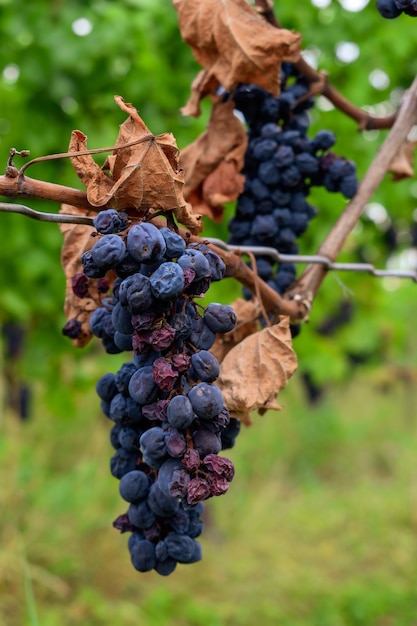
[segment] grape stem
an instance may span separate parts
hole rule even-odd
[[[319,93],[324,96],[338,109],[357,122],[360,130],[387,129],[391,128],[396,118],[397,111],[387,116],[381,117],[373,116],[368,112],[355,105],[347,99],[336,89],[331,85],[327,76],[324,72],[317,72],[309,65],[305,59],[301,57],[299,61],[293,64],[297,69],[311,84],[311,95],[316,95]],[[277,28],[283,28],[273,12],[272,3],[268,0],[255,0],[255,4],[259,12],[265,19],[268,23]]]
[[[90,210],[97,214],[97,207],[90,204],[84,191],[72,188],[19,175],[19,171],[14,167],[7,166],[5,175],[0,177],[0,194],[6,197],[23,198],[38,198],[59,203],[63,202],[77,207]],[[99,208],[102,209],[108,208],[107,205]]]

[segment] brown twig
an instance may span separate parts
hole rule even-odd
[[[53,183],[41,181],[24,176],[19,176],[18,170],[8,167],[5,175],[0,177],[0,195],[11,198],[38,198],[54,202],[67,204],[90,210],[97,212],[97,208],[89,203],[85,192],[77,189],[71,188]],[[107,206],[103,206],[102,208],[107,208]]]
[[[353,119],[357,122],[360,130],[385,129],[391,128],[396,118],[396,111],[390,115],[382,117],[373,116],[368,112],[355,105],[347,99],[336,89],[332,86],[327,77],[323,72],[317,72],[309,65],[305,59],[301,57],[294,65],[303,77],[304,76],[313,86],[316,82],[320,87],[319,92],[324,96],[337,108]],[[267,22],[277,28],[282,28],[273,11],[272,3],[268,0],[255,0],[255,4]]]
[[[317,254],[325,256],[331,260],[335,260],[352,230],[360,217],[364,206],[368,202],[386,174],[394,157],[406,139],[411,129],[417,122],[417,75],[404,97],[393,126],[385,141],[382,145],[360,184],[357,192],[345,209],[318,250]],[[322,265],[309,265],[294,287],[289,293],[289,297],[299,296],[311,302],[327,272],[326,268]]]

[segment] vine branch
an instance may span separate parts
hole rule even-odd
[[[41,181],[24,176],[20,176],[17,169],[9,166],[6,171],[6,175],[0,176],[0,195],[11,198],[35,198],[60,203],[64,203],[97,212],[97,207],[91,205],[87,199],[86,193],[80,190],[49,182]],[[108,208],[106,205],[100,208]]]

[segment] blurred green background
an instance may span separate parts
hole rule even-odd
[[[108,468],[111,451],[108,439],[109,424],[100,413],[93,386],[99,376],[120,366],[124,357],[105,355],[97,343],[78,351],[62,336],[64,279],[60,264],[61,235],[55,225],[34,222],[20,215],[0,214],[0,325],[9,332],[2,344],[0,395],[2,403],[0,427],[0,626],[128,626],[139,623],[148,626],[247,626],[255,624],[293,626],[410,626],[417,623],[416,380],[415,284],[406,280],[378,280],[365,274],[329,274],[317,297],[310,319],[295,342],[300,369],[280,398],[284,412],[254,418],[253,427],[243,430],[231,455],[238,471],[228,496],[208,502],[203,562],[181,567],[168,579],[135,573],[129,562],[125,538],[111,528],[111,522],[124,508]],[[90,149],[113,144],[124,117],[112,99],[116,93],[134,104],[153,133],[172,131],[181,149],[203,132],[210,111],[206,103],[201,119],[183,118],[180,113],[198,66],[178,34],[176,13],[168,0],[71,1],[0,0],[0,155],[5,168],[10,148],[29,149],[33,157],[67,150],[71,130],[77,128],[87,133]],[[417,72],[415,21],[406,16],[390,21],[381,19],[372,0],[315,0],[302,2],[274,2],[277,15],[284,26],[301,32],[307,59],[329,73],[332,83],[354,102],[381,115],[392,111]],[[341,259],[369,261],[380,267],[416,268],[417,183],[411,179],[394,184],[387,176],[347,243]],[[356,161],[361,178],[387,133],[358,133],[354,123],[321,99],[312,114],[312,133],[327,127],[338,135],[335,152]],[[300,245],[303,252],[313,253],[346,203],[340,195],[315,192],[314,202],[320,211]],[[29,176],[80,187],[67,160],[34,165]],[[29,401],[29,419],[23,421],[9,408],[3,408],[11,387],[19,390],[19,400]],[[211,300],[230,302],[241,290],[230,280],[210,291]],[[227,238],[227,226],[206,223],[205,234]],[[54,212],[59,206],[27,200],[31,207]],[[18,324],[16,344],[11,342],[11,324]],[[335,318],[349,319],[333,331]]]

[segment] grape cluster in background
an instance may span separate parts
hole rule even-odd
[[[203,244],[186,244],[180,235],[166,227],[160,229],[150,223],[142,222],[127,228],[126,216],[112,209],[99,212],[93,223],[100,235],[90,250],[82,255],[83,273],[74,276],[73,290],[80,298],[87,295],[89,278],[104,282],[107,271],[113,270],[117,277],[112,286],[111,295],[103,297],[101,305],[90,315],[91,332],[101,340],[106,351],[111,354],[127,351],[133,353],[133,359],[123,364],[115,374],[108,373],[101,377],[96,387],[103,412],[113,423],[110,438],[115,451],[111,461],[111,473],[119,480],[120,494],[128,504],[127,512],[115,519],[114,526],[122,532],[130,532],[128,546],[133,566],[142,573],[154,569],[161,575],[169,575],[179,563],[191,563],[201,559],[201,546],[196,540],[204,528],[201,516],[205,499],[226,493],[234,474],[234,467],[229,459],[219,456],[220,450],[232,447],[240,428],[240,421],[230,417],[219,388],[214,383],[219,374],[219,362],[209,351],[218,334],[232,330],[237,322],[232,306],[212,303],[204,307],[195,300],[209,289],[211,282],[223,279],[225,266],[220,257]],[[77,321],[71,320],[63,331],[73,337],[77,337]]]
[[[244,191],[238,199],[234,216],[229,223],[229,244],[272,247],[284,254],[297,254],[299,249],[296,241],[306,230],[310,221],[318,212],[307,200],[312,186],[322,186],[330,192],[340,192],[347,198],[352,198],[358,188],[355,163],[330,151],[336,141],[334,134],[326,130],[319,131],[313,139],[306,136],[311,122],[307,110],[314,106],[314,98],[310,97],[310,87],[308,81],[300,75],[292,63],[283,63],[281,71],[281,94],[277,98],[256,85],[242,84],[231,94],[238,110],[242,113],[248,126],[248,145],[243,172],[246,178]],[[257,256],[257,274],[280,294],[284,293],[296,279],[296,265],[289,263],[276,264],[269,256]],[[248,290],[243,290],[247,299],[253,296]]]
[[[389,19],[393,19],[399,16],[404,13],[412,17],[417,17],[417,0],[376,0],[376,5],[378,10],[382,17]]]

